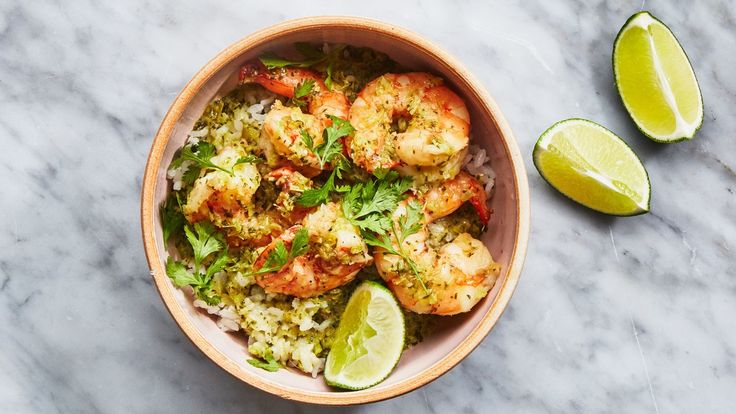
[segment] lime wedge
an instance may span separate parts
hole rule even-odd
[[[568,119],[555,124],[542,134],[536,144],[533,153],[534,164],[544,179],[557,190],[578,203],[602,213],[621,216],[628,216],[642,214],[649,211],[650,185],[646,170],[637,156],[624,141],[607,129],[593,122],[582,119]]]
[[[364,281],[352,294],[344,311],[331,348],[326,361],[324,376],[329,385],[352,390],[364,389],[380,383],[388,376],[398,362],[404,346],[405,329],[403,313],[392,293],[384,286],[376,282]]]
[[[683,49],[669,28],[646,11],[632,15],[619,32],[614,43],[613,54],[613,66],[615,81],[624,105],[639,129],[648,137],[656,142],[671,143],[693,138],[703,121],[703,104],[701,94],[694,71]]]

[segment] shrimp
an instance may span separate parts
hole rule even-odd
[[[459,171],[469,143],[470,117],[467,109],[461,98],[443,84],[442,79],[426,73],[386,74],[368,83],[358,96],[350,108],[349,121],[356,130],[347,147],[354,162],[370,172],[380,168],[397,168],[401,174],[429,181],[435,181],[453,178]]]
[[[429,233],[426,225],[439,218],[446,216],[458,209],[466,201],[471,201],[486,225],[490,212],[486,204],[486,196],[482,186],[477,180],[464,172],[460,172],[457,177],[439,184],[420,197],[415,196],[402,202],[394,213],[394,221],[407,214],[408,203],[414,198],[423,201],[424,225],[415,233],[406,238],[401,248],[416,265],[418,276],[410,269],[401,257],[379,248],[374,255],[375,263],[379,273],[404,307],[415,312],[442,315],[452,315],[468,311],[487,295],[494,284],[499,272],[499,267],[484,244],[467,233],[462,233],[450,242],[436,249],[428,245]]]
[[[233,175],[217,170],[207,172],[195,181],[182,210],[187,220],[191,223],[208,219],[217,227],[225,231],[229,245],[236,247],[241,246],[245,242],[253,246],[264,246],[270,243],[273,237],[294,223],[302,220],[308,210],[295,205],[294,201],[302,191],[312,187],[312,181],[290,168],[284,167],[274,170],[262,177],[254,164],[234,164],[242,154],[232,148],[228,147],[210,160],[217,165],[232,168]],[[266,183],[273,183],[277,192],[270,188],[266,190]]]
[[[348,283],[354,279],[360,269],[371,263],[372,259],[368,252],[367,246],[361,237],[358,229],[343,216],[340,205],[336,203],[328,203],[322,205],[315,211],[306,216],[302,222],[289,228],[264,249],[254,263],[254,270],[262,268],[271,251],[281,242],[289,250],[296,234],[302,227],[307,229],[309,240],[309,246],[306,254],[296,257],[278,271],[256,275],[255,280],[266,292],[285,294],[300,297],[312,297]]]
[[[264,121],[262,132],[277,153],[297,165],[307,167],[319,172],[323,167],[301,138],[302,130],[313,138],[315,146],[321,144],[323,139],[323,130],[332,123],[328,115],[346,119],[349,111],[349,101],[343,93],[329,90],[316,72],[299,68],[282,68],[269,70],[261,65],[249,64],[240,69],[240,83],[256,83],[277,94],[290,98],[294,98],[295,88],[301,83],[312,81],[313,87],[306,99],[308,104],[306,113],[298,107],[287,107],[277,100],[268,113]]]
[[[261,182],[261,176],[255,164],[245,163],[235,165],[237,161],[243,154],[231,147],[226,147],[217,155],[211,158],[211,162],[224,168],[232,169],[233,176],[224,171],[216,170],[209,171],[195,181],[182,210],[188,221],[193,222],[204,220],[210,220],[216,225],[221,225],[230,218],[242,212],[244,208],[252,204],[253,197]]]

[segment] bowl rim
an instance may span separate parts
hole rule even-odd
[[[157,289],[167,309],[187,338],[213,362],[235,377],[257,388],[285,399],[321,405],[351,405],[380,401],[401,395],[423,386],[450,370],[474,350],[492,329],[507,306],[519,280],[526,254],[530,228],[530,201],[527,177],[523,159],[510,127],[494,100],[479,81],[456,59],[418,34],[391,24],[371,19],[351,16],[316,16],[287,20],[257,31],[226,47],[195,74],[175,99],[165,115],[153,141],[146,164],[141,193],[141,227],[145,254]],[[439,64],[465,81],[478,99],[484,110],[491,114],[511,165],[517,206],[517,217],[515,241],[508,266],[507,276],[487,312],[462,342],[440,360],[422,371],[401,381],[389,388],[342,392],[338,391],[326,392],[305,390],[265,380],[240,368],[206,340],[189,320],[174,296],[174,289],[166,275],[156,241],[155,218],[158,208],[154,205],[157,176],[165,149],[174,127],[194,96],[215,73],[245,51],[268,42],[274,37],[321,27],[346,28],[376,32],[419,49],[436,59]]]

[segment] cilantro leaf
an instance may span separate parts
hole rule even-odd
[[[311,94],[315,84],[315,82],[312,78],[307,80],[299,83],[294,89],[294,95],[291,102],[300,107],[306,106],[307,102],[306,98]]]
[[[368,230],[378,233],[383,233],[389,229],[391,220],[387,215],[394,211],[399,202],[405,198],[405,194],[411,184],[409,179],[399,178],[398,173],[378,172],[375,180],[371,180],[364,183],[355,184],[343,198],[342,205],[344,215],[355,225],[364,230]]]
[[[307,253],[308,249],[309,235],[306,227],[301,227],[295,234],[291,243],[291,247],[288,252],[283,242],[279,240],[266,258],[261,268],[250,274],[254,275],[275,272],[280,270],[287,264],[294,259]]]
[[[168,196],[168,198],[159,206],[159,213],[162,225],[163,237],[164,243],[167,243],[172,234],[174,234],[180,231],[186,222],[185,218],[181,211],[181,207],[178,198],[178,196],[173,193]]]
[[[184,227],[186,237],[192,247],[194,254],[195,268],[195,272],[199,272],[199,267],[203,260],[211,254],[220,250],[225,246],[219,238],[214,226],[208,222],[199,222],[194,224],[194,231],[188,226]]]
[[[306,68],[311,66],[324,60],[325,56],[309,58],[302,61],[298,61],[282,58],[275,54],[270,52],[267,52],[260,56],[259,60],[265,65],[267,69],[271,69],[287,67],[291,67]]]
[[[166,273],[177,287],[182,287],[188,285],[197,285],[202,281],[186,269],[186,266],[182,262],[176,261],[169,257],[166,263]]]
[[[213,276],[224,268],[227,264],[230,259],[226,251],[223,251],[208,267],[205,274],[205,278],[209,280]]]
[[[401,245],[407,237],[418,232],[422,226],[423,215],[422,206],[413,198],[407,205],[406,214],[399,217],[397,222],[399,230],[396,237]]]
[[[215,155],[215,146],[209,143],[203,141],[191,146],[186,146],[181,150],[181,159],[191,161],[200,168],[220,170],[230,175],[234,175],[232,171],[217,165],[211,162],[211,158]]]
[[[282,367],[277,360],[273,357],[270,352],[264,356],[265,361],[258,359],[248,359],[247,362],[254,367],[263,369],[270,372],[276,372]]]
[[[332,121],[332,125],[324,129],[323,134],[323,143],[315,146],[313,138],[303,129],[300,133],[302,140],[307,147],[316,157],[320,164],[320,168],[324,168],[324,165],[332,161],[338,156],[342,155],[343,148],[341,138],[348,136],[354,132],[354,129],[348,121],[331,115],[327,115]]]
[[[238,165],[241,164],[247,163],[254,164],[262,162],[266,161],[265,160],[259,157],[252,154],[248,154],[248,155],[238,158],[233,166],[233,168]]]
[[[182,176],[182,181],[188,185],[192,185],[196,181],[200,174],[202,169],[197,164],[189,166],[187,170]]]
[[[297,204],[304,207],[312,207],[327,202],[329,199],[329,194],[335,187],[334,183],[337,169],[332,171],[327,181],[319,188],[314,189],[314,188],[305,190],[296,200]]]
[[[290,261],[297,257],[306,254],[308,248],[309,236],[308,231],[305,227],[301,227],[296,233],[294,238],[292,242],[291,249],[289,255]]]

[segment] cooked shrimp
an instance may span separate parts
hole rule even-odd
[[[224,171],[216,170],[208,171],[195,181],[182,210],[188,221],[193,222],[204,220],[210,220],[216,225],[220,225],[252,204],[253,197],[261,182],[261,176],[255,164],[245,163],[234,165],[243,154],[231,147],[226,147],[217,155],[211,158],[211,162],[226,169],[232,169],[233,176]]]
[[[254,269],[260,269],[264,264],[268,256],[280,240],[289,250],[297,232],[302,228],[306,228],[309,236],[309,247],[307,253],[292,260],[277,272],[256,275],[256,282],[268,292],[285,294],[301,297],[311,297],[343,285],[353,280],[360,269],[369,264],[372,260],[367,247],[358,230],[343,216],[339,203],[322,204],[319,209],[306,216],[302,223],[291,227],[264,249],[254,264]]]
[[[434,181],[452,178],[459,172],[469,141],[470,120],[468,111],[463,101],[451,90],[442,84],[442,79],[426,73],[406,73],[402,74],[386,74],[370,82],[360,93],[350,108],[349,121],[356,130],[349,142],[349,151],[354,162],[370,172],[380,168],[398,168],[402,174],[427,181]],[[398,124],[398,131],[394,131],[393,124]]]
[[[418,232],[408,236],[401,247],[406,254],[416,265],[418,278],[401,257],[378,249],[374,255],[376,266],[379,273],[404,307],[418,313],[428,313],[440,315],[451,315],[468,311],[484,297],[494,285],[499,269],[485,245],[467,233],[460,234],[452,241],[435,250],[428,243],[429,236],[427,226],[432,221],[450,214],[456,210],[466,201],[472,201],[484,223],[490,213],[486,204],[486,196],[481,183],[462,171],[456,178],[442,183],[430,190],[419,199],[423,202],[424,225]],[[394,214],[395,221],[405,214],[411,198],[401,203]],[[419,281],[419,277],[423,281],[426,291]]]
[[[263,246],[269,244],[274,236],[278,235],[286,228],[302,220],[310,210],[294,205],[295,198],[313,184],[310,180],[291,168],[285,167],[273,170],[262,178],[255,164],[239,164],[234,166],[232,176],[221,170],[209,171],[196,180],[182,210],[190,223],[208,219],[216,226],[224,230],[229,244],[237,248],[245,242],[253,246]],[[210,160],[215,164],[227,168],[233,165],[242,154],[231,148],[225,148],[221,153]],[[263,188],[266,182],[273,182],[276,187],[266,191]]]
[[[297,107],[288,107],[276,101],[266,116],[262,132],[278,154],[300,166],[304,166],[319,170],[321,167],[316,157],[307,147],[300,136],[303,129],[313,138],[315,146],[323,141],[323,129],[331,125],[330,115],[346,119],[349,111],[349,103],[345,95],[339,92],[330,91],[317,73],[310,70],[297,68],[282,68],[269,70],[261,65],[250,64],[243,67],[240,74],[240,83],[256,83],[275,93],[293,99],[295,89],[299,84],[309,81],[313,82],[312,90],[306,99],[308,103],[306,113]]]

